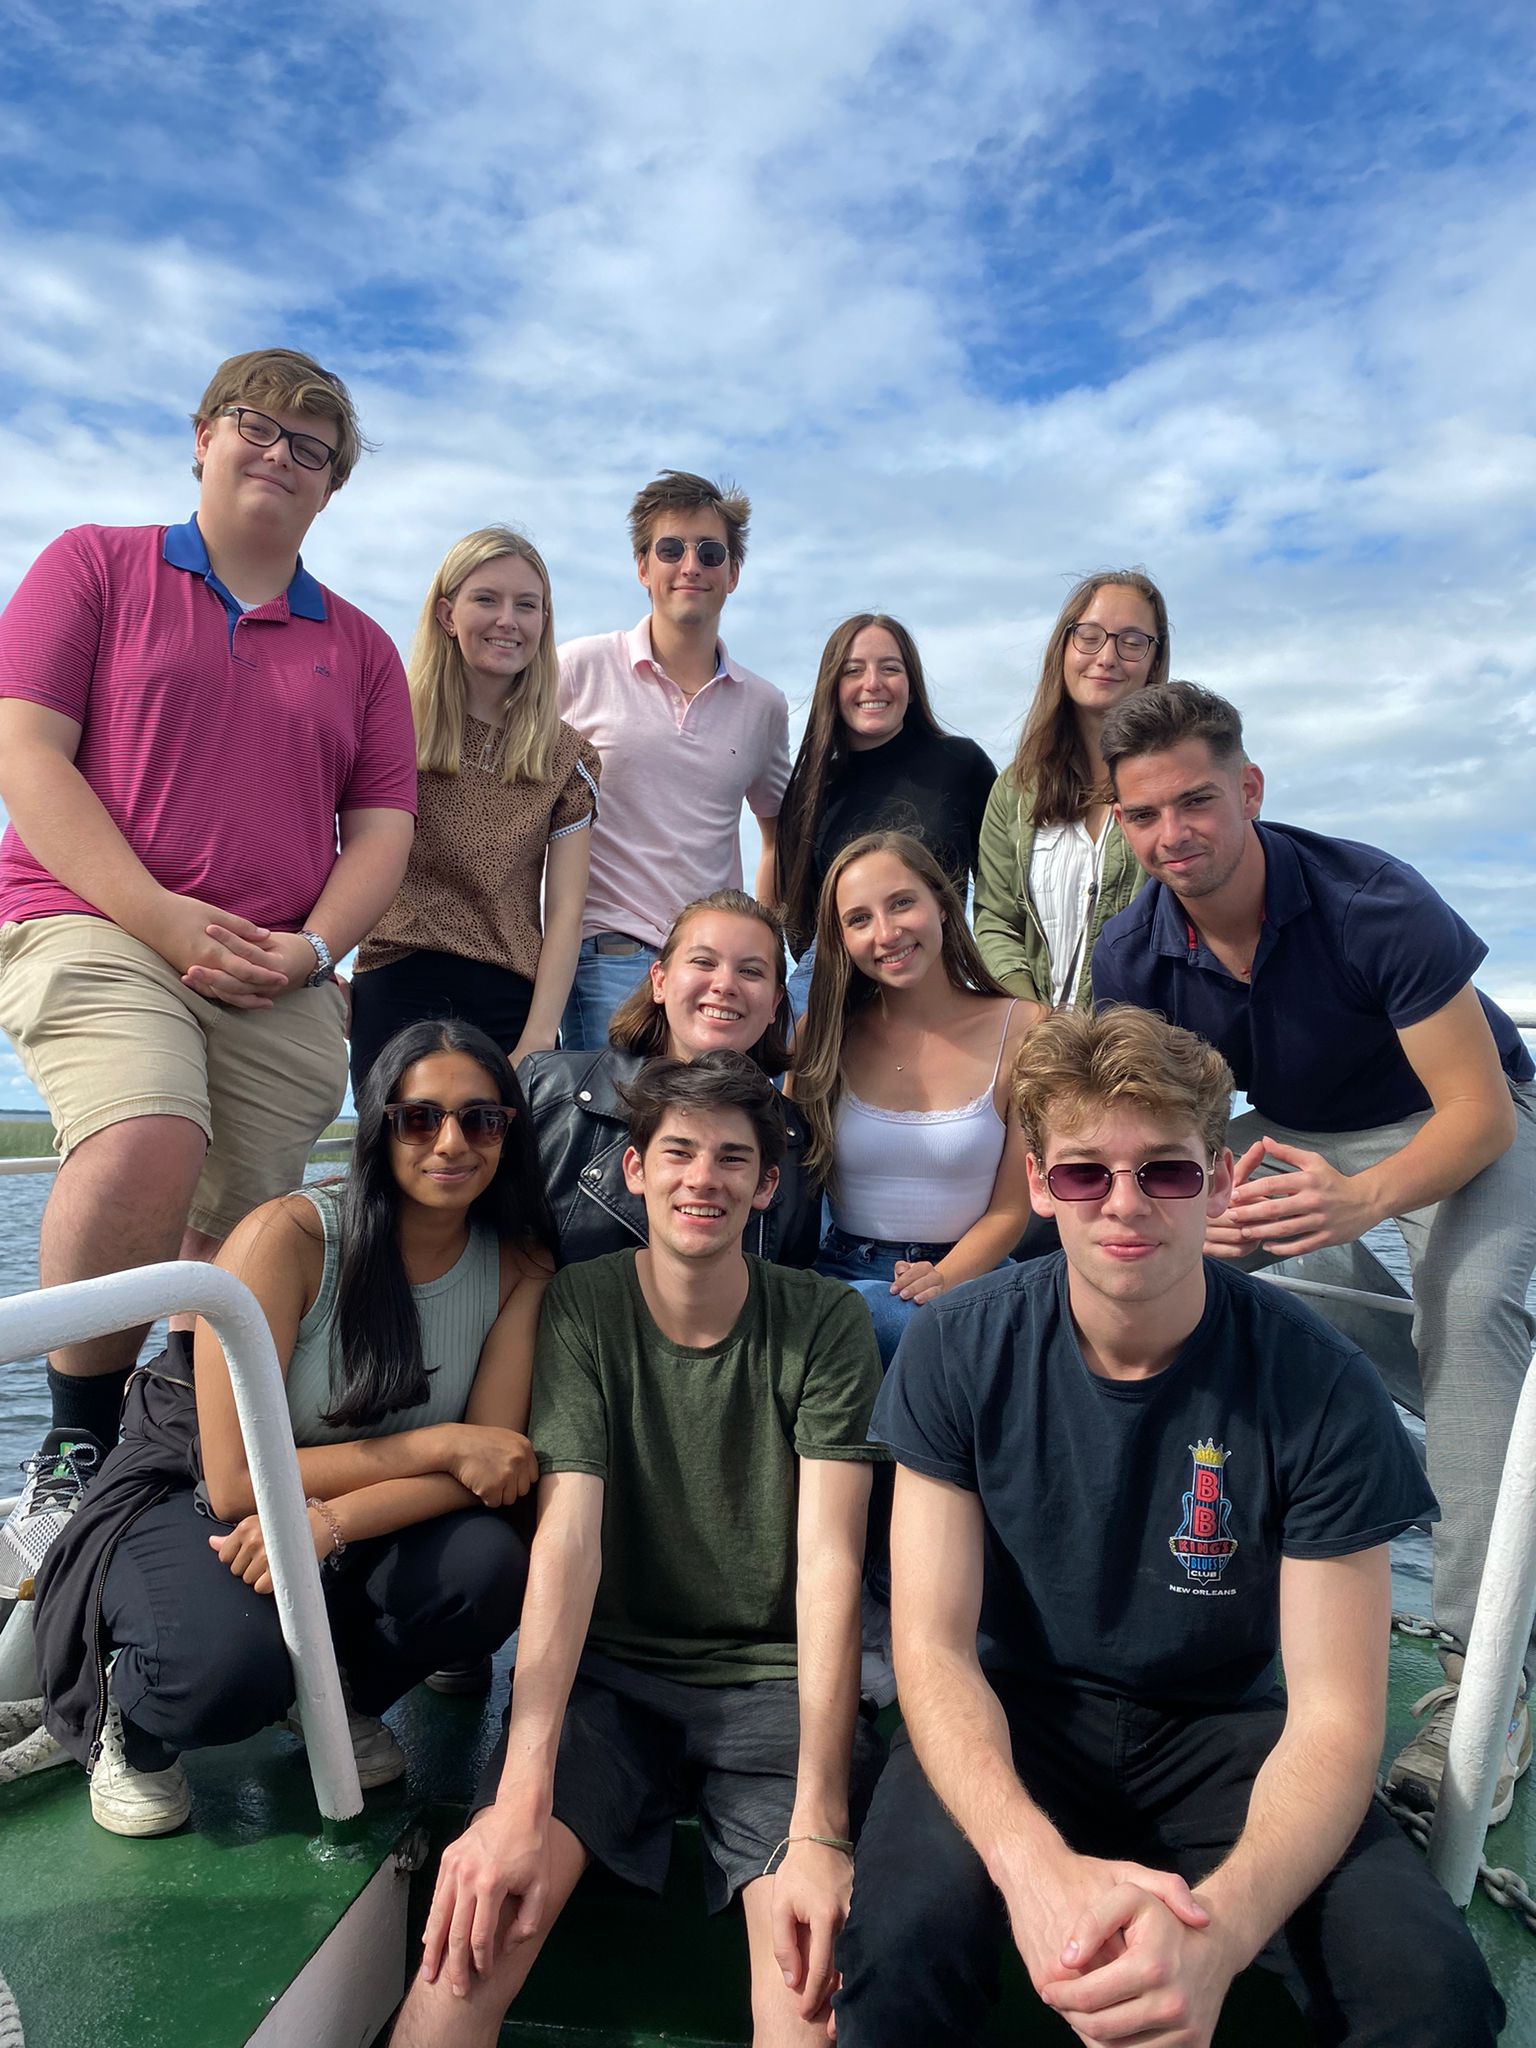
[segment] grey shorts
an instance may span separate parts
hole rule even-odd
[[[797,1686],[793,1679],[714,1687],[647,1675],[590,1651],[582,1658],[566,1712],[557,1758],[552,1811],[603,1867],[622,1879],[659,1893],[666,1882],[674,1821],[696,1812],[705,1849],[705,1896],[711,1913],[723,1909],[743,1886],[760,1876],[789,1830],[795,1792],[799,1734]],[[849,1806],[857,1829],[883,1760],[883,1744],[864,1708],[855,1721]],[[476,1810],[493,1803],[506,1753],[506,1726],[482,1774],[474,1802]]]

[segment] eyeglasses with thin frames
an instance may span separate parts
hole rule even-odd
[[[263,448],[274,446],[279,439],[287,441],[294,463],[310,471],[321,471],[336,463],[337,451],[316,436],[286,429],[268,415],[247,407],[232,405],[223,408],[222,416],[234,418],[238,433],[251,445]]]
[[[1107,641],[1114,642],[1119,660],[1135,665],[1146,659],[1154,647],[1159,644],[1158,638],[1135,629],[1112,632],[1093,622],[1078,622],[1069,629],[1069,636],[1080,653],[1090,656],[1099,652]]]

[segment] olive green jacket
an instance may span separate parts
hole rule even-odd
[[[1029,873],[1036,828],[1029,815],[1030,793],[1021,789],[1006,771],[993,786],[981,826],[973,914],[975,937],[988,970],[1008,993],[1051,1007],[1051,978],[1048,944],[1029,890]],[[1135,860],[1117,824],[1110,819],[1097,897],[1090,907],[1088,930],[1073,997],[1076,1008],[1091,1007],[1091,958],[1094,942],[1106,922],[1128,905],[1147,878]]]

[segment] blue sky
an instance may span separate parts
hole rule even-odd
[[[550,558],[562,634],[632,622],[642,608],[623,534],[633,488],[665,464],[736,476],[755,499],[751,556],[723,626],[732,649],[804,704],[823,637],[851,609],[890,607],[915,630],[946,722],[1006,756],[1060,598],[1080,572],[1136,562],[1163,583],[1174,624],[1173,667],[1236,698],[1270,782],[1269,814],[1382,843],[1416,861],[1490,941],[1489,990],[1536,997],[1529,782],[1536,709],[1536,438],[1529,338],[1536,323],[1536,152],[1528,90],[1536,31],[1527,6],[1074,4],[789,0],[705,10],[585,4],[210,7],[134,0],[57,10],[12,0],[0,94],[0,599],[62,526],[182,518],[193,504],[187,412],[221,356],[277,340],[311,349],[350,380],[377,448],[311,534],[308,564],[405,639],[430,572],[455,536],[492,518],[529,528]],[[0,1101],[31,1100],[9,1054],[0,1059]]]

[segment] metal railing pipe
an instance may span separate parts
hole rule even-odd
[[[362,1798],[278,1361],[266,1317],[245,1284],[216,1266],[175,1260],[0,1299],[0,1364],[183,1313],[197,1313],[209,1324],[224,1349],[266,1549],[281,1631],[291,1659],[316,1797],[323,1820],[340,1823],[362,1812]]]
[[[1412,1317],[1416,1305],[1411,1298],[1394,1296],[1360,1290],[1337,1284],[1314,1281],[1261,1268],[1251,1276],[1294,1293],[1351,1303],[1358,1306]]]
[[[0,1159],[0,1177],[47,1174],[56,1172],[62,1160],[52,1152],[46,1154]],[[350,1153],[353,1141],[349,1138],[320,1139],[310,1148],[310,1157],[341,1157]]]
[[[1528,1369],[1517,1409],[1495,1507],[1476,1609],[1469,1638],[1428,1853],[1431,1867],[1458,1907],[1467,1906],[1475,1886],[1505,1741],[1536,1609],[1536,1371]]]

